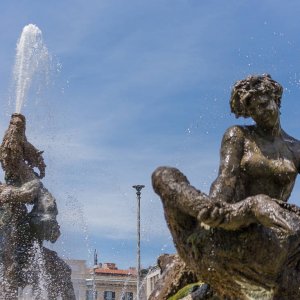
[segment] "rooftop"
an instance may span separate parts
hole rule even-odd
[[[136,275],[136,270],[132,269],[125,270],[117,269],[112,269],[96,268],[95,271],[96,274],[99,275],[103,274],[118,275]]]
[[[95,274],[98,275],[111,275],[136,276],[137,274],[136,268],[130,267],[130,268],[125,270],[117,268],[116,264],[112,263],[103,263],[103,265],[101,264],[95,268]]]

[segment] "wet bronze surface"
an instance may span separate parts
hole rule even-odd
[[[257,123],[252,126],[233,126],[226,131],[222,141],[220,154],[221,158],[218,178],[212,183],[209,196],[190,185],[186,177],[177,169],[169,167],[159,167],[152,175],[153,188],[162,200],[166,219],[178,252],[187,265],[197,274],[198,278],[209,284],[221,299],[300,299],[299,285],[300,281],[300,208],[286,203],[292,191],[300,165],[300,143],[282,130],[280,123],[280,109],[282,91],[282,87],[268,75],[250,76],[236,83],[233,88],[230,103],[232,112],[238,117],[250,117]]]
[[[71,278],[71,271],[69,267],[55,252],[43,247],[43,241],[47,240],[54,243],[60,235],[60,229],[56,217],[58,213],[55,199],[52,195],[43,185],[40,179],[44,177],[46,166],[41,152],[28,142],[25,134],[26,126],[26,121],[24,116],[20,114],[13,114],[11,120],[0,147],[0,161],[5,174],[6,183],[0,185],[0,266],[3,271],[0,287],[0,299],[17,299],[17,288],[32,285],[36,292],[33,299],[39,299],[40,288],[38,280],[41,270],[36,270],[34,259],[38,246],[43,257],[47,287],[48,299],[56,299],[59,295],[65,300],[71,300],[75,299]],[[33,205],[29,212],[26,204]]]

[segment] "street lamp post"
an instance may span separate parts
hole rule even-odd
[[[95,276],[96,270],[98,266],[98,258],[97,251],[95,248],[94,252],[94,256],[93,273],[93,278],[92,295],[92,299],[95,300],[97,299],[96,285]]]
[[[142,185],[134,185],[133,188],[136,189],[137,201],[137,295],[136,299],[139,300],[140,300],[140,278],[141,268],[140,249],[140,208],[141,190],[146,186]]]

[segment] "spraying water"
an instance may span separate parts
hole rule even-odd
[[[43,42],[42,33],[40,29],[36,25],[30,24],[24,27],[16,48],[16,56],[13,74],[15,83],[16,111],[14,112],[20,113],[23,105],[26,99],[33,77],[39,73],[47,74],[50,60],[49,52]]]

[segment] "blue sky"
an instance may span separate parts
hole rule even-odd
[[[300,138],[299,112],[300,80],[300,1],[255,0],[251,1],[151,0],[69,0],[37,1],[12,0],[0,2],[0,133],[3,134],[14,108],[7,101],[12,97],[11,82],[16,43],[24,26],[30,23],[36,24],[42,31],[45,43],[52,55],[57,71],[53,72],[51,83],[41,91],[31,90],[26,105],[22,111],[26,115],[28,124],[27,138],[40,149],[44,149],[47,166],[45,185],[57,198],[62,235],[55,245],[48,245],[65,258],[84,258],[91,264],[93,248],[97,248],[101,262],[113,261],[123,268],[135,265],[136,235],[136,199],[132,184],[146,184],[142,194],[142,266],[154,264],[159,253],[175,251],[166,225],[160,201],[152,190],[150,178],[154,169],[161,165],[177,166],[187,175],[193,185],[206,192],[217,174],[220,140],[226,128],[234,124],[248,124],[251,120],[236,120],[229,110],[230,88],[235,81],[251,74],[269,73],[285,87],[282,104],[282,126],[292,136]],[[299,204],[300,190],[297,184],[290,201]]]

